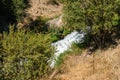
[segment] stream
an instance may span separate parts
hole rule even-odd
[[[56,52],[54,54],[53,59],[49,60],[51,61],[50,67],[53,68],[54,68],[54,67],[56,63],[56,61],[61,54],[64,54],[65,51],[70,50],[71,47],[73,43],[83,43],[84,42],[84,38],[86,34],[87,33],[82,32],[84,31],[78,32],[79,31],[75,31],[71,32],[71,33],[64,37],[65,38],[51,44],[53,46],[54,46]]]

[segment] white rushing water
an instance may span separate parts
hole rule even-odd
[[[52,43],[52,46],[54,46],[56,51],[54,54],[54,57],[51,61],[50,67],[53,68],[54,68],[56,61],[60,55],[64,53],[65,51],[69,50],[73,43],[83,43],[85,35],[85,33],[83,32],[74,31],[72,32],[66,36],[65,37],[65,38],[56,42]]]

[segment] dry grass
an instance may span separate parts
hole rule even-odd
[[[31,6],[31,7],[26,10],[27,13],[33,16],[32,17],[32,18],[36,18],[37,16],[41,16],[49,18],[52,18],[61,14],[62,12],[61,13],[62,8],[62,4],[56,5],[48,4],[46,3],[50,0],[30,0],[29,2]]]
[[[95,52],[95,54],[84,56],[83,56],[84,54],[80,56],[71,56],[67,57],[59,73],[55,76],[55,80],[120,80],[120,44],[114,48],[110,48],[104,51],[99,51],[99,50]]]
[[[25,11],[26,15],[27,13],[26,17],[20,19],[19,23],[17,25],[19,29],[20,27],[20,29],[29,25],[33,25],[31,24],[37,20],[35,19],[39,19],[37,18],[41,16],[41,18],[48,19],[52,19],[61,15],[62,13],[62,9],[63,5],[57,1],[58,4],[54,4],[54,5],[49,2],[55,1],[53,0],[29,0],[29,2],[28,2],[30,6],[31,7],[28,7]]]

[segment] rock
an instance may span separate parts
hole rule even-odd
[[[46,23],[47,26],[52,27],[61,27],[63,24],[62,20],[63,16],[62,14],[60,17],[59,15],[59,17],[52,20],[50,20],[47,22]]]

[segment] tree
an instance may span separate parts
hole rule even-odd
[[[88,26],[91,27],[92,32],[91,33],[93,36],[93,38],[95,42],[97,45],[98,46],[103,46],[108,37],[109,37],[111,36],[107,36],[111,34],[113,29],[117,26],[118,26],[120,18],[120,10],[119,12],[120,6],[120,0],[64,0],[64,18],[66,26],[71,29],[81,29],[85,30]]]

